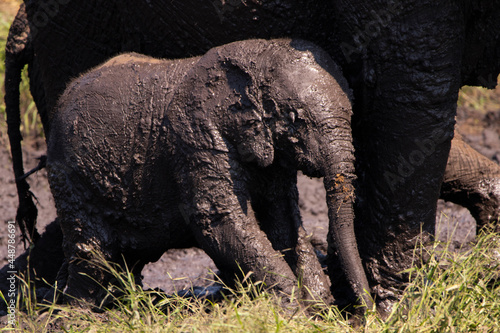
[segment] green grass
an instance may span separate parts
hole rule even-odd
[[[116,307],[103,313],[62,305],[41,305],[31,298],[19,300],[18,319],[17,331],[48,332],[52,330],[68,332],[302,332],[492,332],[500,326],[500,251],[499,234],[483,234],[479,236],[475,246],[470,250],[459,253],[448,252],[438,243],[431,248],[417,247],[416,258],[426,253],[427,262],[411,269],[411,280],[401,300],[393,306],[392,312],[384,319],[374,312],[368,312],[365,316],[365,326],[352,328],[336,307],[329,307],[319,315],[309,316],[299,311],[284,310],[279,300],[262,290],[262,283],[240,283],[234,291],[230,289],[227,298],[220,302],[212,302],[168,296],[152,291],[145,291],[134,285],[132,273],[121,270],[102,260],[98,264],[113,273],[118,285],[113,288],[113,295],[118,294],[122,296],[108,296],[116,300]]]
[[[460,91],[458,102],[458,106],[462,106],[471,109],[479,111],[482,113],[486,113],[490,110],[496,110],[500,109],[500,86],[497,85],[497,89],[492,89],[490,90],[485,88],[479,87],[464,86]],[[500,82],[500,75],[497,80],[497,82]]]
[[[412,281],[401,301],[394,308],[393,312],[384,325],[384,331],[391,332],[443,332],[447,331],[456,332],[489,332],[500,326],[500,244],[498,235],[481,233],[472,250],[461,253],[453,253],[442,250],[442,246],[435,246],[429,251],[421,249],[418,257],[429,257],[426,263],[422,264],[420,268],[415,267],[411,269]]]

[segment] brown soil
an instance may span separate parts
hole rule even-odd
[[[15,220],[16,211],[18,204],[18,200],[12,167],[12,163],[10,153],[10,148],[6,142],[6,138],[0,138],[0,238],[0,267],[3,267],[7,260],[7,222]],[[56,218],[56,213],[54,203],[47,180],[45,169],[31,176],[28,180],[31,188],[37,199],[38,212],[39,230],[43,231],[45,226]],[[38,164],[38,158],[45,153],[45,144],[42,139],[24,143],[24,160],[26,161],[25,170],[30,170]],[[19,236],[18,238],[16,253],[18,256],[24,252],[24,248]],[[0,121],[6,121],[1,117],[0,115]]]
[[[19,8],[21,1],[17,0],[0,0],[0,14],[5,14],[6,17],[14,17],[16,14]]]

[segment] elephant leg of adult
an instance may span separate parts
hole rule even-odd
[[[271,242],[274,249],[283,253],[285,259],[299,281],[299,285],[303,288],[300,295],[304,300],[321,301],[328,305],[334,301],[330,291],[330,282],[323,270],[314,250],[311,240],[311,235],[304,229],[300,215],[298,200],[299,195],[296,184],[296,172],[288,173],[284,169],[270,174],[266,179],[264,186],[258,194],[254,195],[258,201],[254,205],[257,218],[262,228]]]
[[[60,267],[55,280],[50,289],[43,294],[42,298],[42,302],[48,302],[48,304],[59,303],[64,297],[64,290],[67,286],[68,274],[68,261],[64,259]]]
[[[441,189],[441,198],[445,200],[453,202],[467,208],[475,219],[477,223],[478,231],[486,226],[496,223],[496,227],[500,232],[498,221],[500,214],[500,166],[481,154],[463,141],[461,135],[456,132],[452,144],[443,183]]]
[[[63,236],[58,219],[57,219],[45,227],[45,231],[35,245],[26,251],[22,256],[26,256],[26,271],[29,271],[33,281],[37,281],[36,286],[38,287],[44,285],[47,287],[46,283],[51,284],[55,282],[58,271],[65,259],[62,247]],[[16,266],[19,270],[20,266]]]
[[[412,8],[400,8],[398,13],[393,15],[386,29],[372,41],[369,47],[370,58],[361,61],[365,75],[362,84],[354,91],[363,94],[355,97],[353,129],[358,165],[357,171],[361,185],[356,213],[356,234],[361,255],[378,301],[393,300],[406,284],[408,277],[401,273],[412,266],[414,262],[413,250],[419,239],[426,242],[434,232],[436,208],[454,128],[457,96],[460,84],[459,66],[462,54],[462,20],[459,6],[449,2],[418,1],[413,3]]]

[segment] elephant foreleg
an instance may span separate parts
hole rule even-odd
[[[355,79],[351,86],[355,92],[353,134],[356,150],[358,182],[356,212],[356,236],[360,254],[364,262],[371,285],[379,304],[386,305],[396,299],[408,281],[408,275],[403,272],[414,264],[414,247],[417,240],[427,244],[434,232],[437,202],[453,134],[457,95],[460,85],[460,72],[458,66],[462,57],[462,24],[463,16],[457,4],[439,3],[426,0],[413,3],[411,7],[401,6],[385,30],[367,45],[366,52],[370,55],[367,60],[360,56],[359,63],[367,74],[358,83]],[[362,9],[364,2],[341,1],[340,11]],[[363,18],[358,22],[344,22],[348,26],[366,27],[370,22]]]
[[[199,244],[207,253],[222,272],[228,272],[248,274],[252,272],[253,281],[262,281],[280,296],[289,297],[297,291],[297,280],[292,270],[285,260],[280,252],[275,250],[264,231],[260,228],[252,209],[244,172],[234,161],[230,162],[224,153],[214,157],[202,152],[191,155],[196,162],[186,162],[194,166],[191,170],[182,169],[178,171],[182,188],[187,189],[182,194],[182,207],[188,218],[188,223]]]
[[[298,192],[296,184],[296,172],[291,173],[284,170],[274,170],[274,172],[269,172],[261,188],[252,195],[252,203],[258,219],[262,228],[271,242],[275,250],[282,252],[286,261],[300,282],[302,299],[320,300],[330,305],[334,300],[330,292],[330,283],[318,260],[311,242],[311,237],[303,227],[298,204]]]
[[[496,228],[500,231],[498,221],[500,214],[500,166],[478,152],[462,140],[461,135],[455,131],[455,136],[453,140],[441,190],[441,198],[445,200],[453,202],[467,208],[475,219],[477,223],[478,231],[486,226],[496,222]]]

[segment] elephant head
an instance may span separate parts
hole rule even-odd
[[[354,215],[353,203],[355,199],[353,183],[355,179],[354,160],[351,127],[351,93],[340,69],[323,50],[303,41],[296,41],[291,44],[297,51],[300,61],[292,59],[278,63],[276,69],[269,73],[268,79],[271,83],[266,104],[272,105],[281,115],[275,125],[277,156],[285,156],[284,160],[294,161],[306,175],[324,177],[324,184],[327,195],[329,222],[329,255],[337,255],[340,259],[343,270],[354,292],[369,308],[373,304],[369,294],[370,290],[358,251],[353,225]],[[278,91],[275,87],[287,87]],[[336,273],[330,270],[330,276]]]
[[[308,176],[323,177],[329,209],[329,234],[332,254],[336,253],[341,260],[343,269],[357,296],[361,297],[368,306],[372,305],[367,281],[358,252],[353,226],[354,180],[354,153],[350,124],[351,110],[350,91],[340,70],[327,53],[313,44],[304,41],[284,39],[257,43],[254,39],[247,45],[243,42],[229,44],[212,50],[202,57],[185,79],[187,86],[178,91],[173,103],[179,103],[176,113],[186,104],[190,105],[185,122],[177,129],[185,142],[189,141],[189,134],[204,126],[205,140],[198,139],[197,145],[232,153],[242,162],[264,167],[277,163],[296,170],[301,170]],[[204,117],[197,114],[201,110],[207,113]]]

